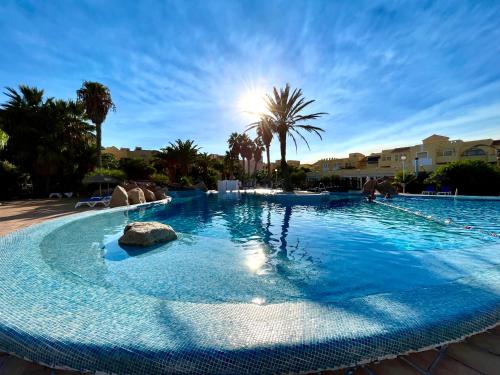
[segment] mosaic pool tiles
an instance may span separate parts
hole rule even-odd
[[[88,213],[49,222],[0,238],[0,350],[46,365],[120,374],[158,374],[175,373],[252,374],[302,372],[345,366],[364,361],[373,360],[458,339],[497,324],[500,319],[500,269],[493,267],[471,271],[470,275],[446,284],[417,290],[373,295],[334,303],[318,303],[302,301],[259,305],[244,303],[198,303],[162,300],[151,296],[121,292],[115,288],[96,285],[73,274],[61,272],[45,262],[39,251],[41,242],[48,233],[82,216],[101,215],[123,215],[123,211],[115,210],[104,213]],[[496,250],[500,251],[500,244],[489,244]]]

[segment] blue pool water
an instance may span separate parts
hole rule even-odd
[[[365,203],[358,198],[332,201],[306,205],[277,202],[260,195],[243,195],[231,201],[212,196],[182,199],[169,205],[118,215],[84,219],[65,225],[47,236],[41,247],[43,257],[56,271],[69,273],[106,287],[113,287],[125,292],[144,294],[164,299],[207,303],[236,302],[272,303],[306,299],[321,302],[333,302],[366,295],[404,290],[434,285],[466,276],[483,263],[470,249],[482,247],[499,239],[473,230],[466,230],[454,223],[473,223],[490,230],[499,230],[500,202],[486,204],[475,201],[439,202],[419,199],[395,199],[387,203],[420,211],[435,218],[451,218],[453,224],[447,225],[381,205]],[[179,234],[179,240],[149,250],[120,248],[117,241],[126,223],[133,221],[159,221],[172,226]],[[490,267],[500,264],[500,257]]]
[[[208,373],[217,374],[305,372],[350,365],[453,341],[497,324],[500,320],[500,214],[500,201],[400,198],[368,204],[358,196],[289,197],[278,195],[231,194],[225,195],[178,196],[169,204],[88,213],[47,222],[0,238],[0,349],[37,362],[77,369],[122,374]],[[172,225],[180,239],[151,249],[123,248],[116,243],[126,224],[135,221],[158,221]]]

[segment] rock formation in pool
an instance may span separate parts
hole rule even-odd
[[[160,243],[171,241],[177,239],[177,235],[173,229],[168,225],[157,222],[134,222],[127,225],[124,230],[124,234],[120,237],[118,241],[120,245],[131,246],[138,246],[145,247]]]

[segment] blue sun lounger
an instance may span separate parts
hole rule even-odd
[[[422,190],[422,195],[435,195],[436,193],[436,191],[434,187],[432,186],[427,186],[423,192]]]

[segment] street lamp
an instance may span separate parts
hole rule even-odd
[[[279,169],[276,169],[274,170],[275,174],[275,186],[277,187],[278,170]]]
[[[405,155],[402,155],[401,157],[403,172],[403,180],[402,184],[403,188],[403,193],[405,193],[405,163],[406,159],[407,159]]]

